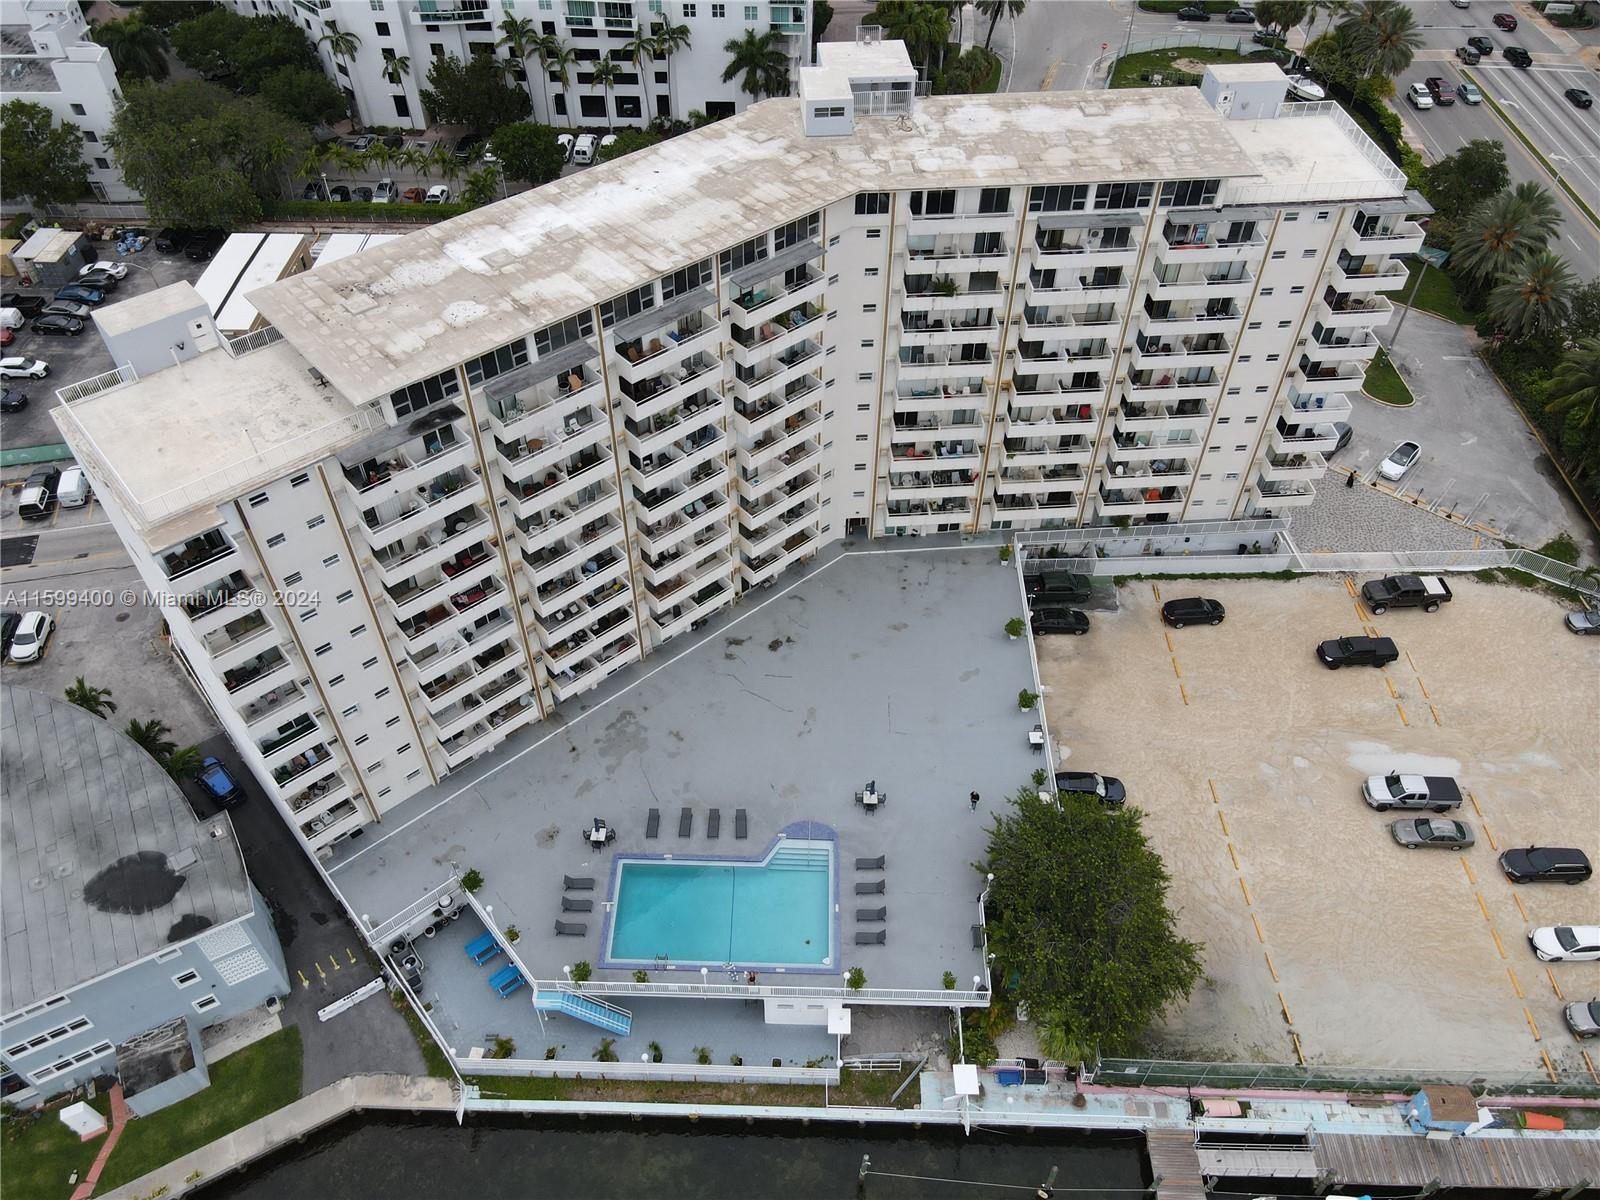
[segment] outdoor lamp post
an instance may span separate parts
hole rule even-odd
[[[569,984],[571,983],[572,975],[572,967],[569,965],[563,965],[561,968]]]
[[[1391,354],[1406,319],[1414,304],[1414,298],[1422,279],[1430,265],[1442,269],[1449,252],[1429,247],[1421,247],[1417,253],[1422,265],[1412,281],[1404,307],[1392,333],[1389,348]]]

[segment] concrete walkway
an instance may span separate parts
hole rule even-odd
[[[368,1109],[413,1112],[455,1112],[458,1104],[453,1081],[400,1075],[366,1075],[349,1077],[302,1098],[105,1195],[110,1200],[128,1200],[155,1195],[175,1198],[191,1191],[342,1118]]]
[[[87,1200],[91,1196],[109,1158],[119,1141],[131,1114],[124,1100],[123,1091],[120,1084],[112,1087],[109,1093],[111,1113],[111,1126],[89,1170],[73,1192],[71,1200]]]

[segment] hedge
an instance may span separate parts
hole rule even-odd
[[[305,218],[335,221],[357,219],[376,222],[409,223],[427,223],[472,211],[474,206],[462,203],[432,204],[405,202],[386,203],[332,202],[295,200],[275,202],[269,215],[273,219]]]

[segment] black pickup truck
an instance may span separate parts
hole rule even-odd
[[[1440,576],[1396,575],[1362,584],[1361,596],[1374,615],[1381,615],[1389,608],[1421,608],[1427,612],[1436,612],[1441,604],[1450,602],[1453,597],[1448,584]]]
[[[1392,639],[1381,637],[1351,636],[1324,641],[1317,646],[1317,657],[1327,668],[1336,670],[1343,666],[1364,666],[1381,667],[1398,659],[1400,653]]]
[[[11,292],[0,296],[0,308],[17,308],[23,316],[30,319],[37,316],[49,301],[42,296]]]

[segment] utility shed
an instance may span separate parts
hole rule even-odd
[[[89,251],[87,240],[82,232],[57,228],[40,228],[11,254],[20,274],[35,287],[61,287],[75,279],[83,266],[94,260]]]

